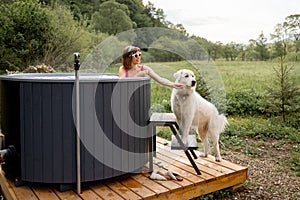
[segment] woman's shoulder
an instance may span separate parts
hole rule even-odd
[[[125,69],[123,65],[119,67],[119,70],[124,70]]]
[[[123,65],[119,67],[119,72],[123,71],[121,72],[125,71],[124,72],[128,70],[126,69]]]
[[[125,77],[126,75],[126,71],[124,67],[122,66],[120,66],[119,69],[118,73],[119,77]]]
[[[149,69],[150,67],[143,64],[139,66],[139,68],[144,69]]]

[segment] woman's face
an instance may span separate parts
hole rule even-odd
[[[141,62],[141,52],[139,51],[134,52],[136,53],[131,54],[132,59],[132,63],[133,65],[138,64]]]

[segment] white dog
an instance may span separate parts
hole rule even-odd
[[[216,161],[221,161],[221,157],[219,147],[219,137],[220,133],[224,131],[228,123],[226,117],[222,114],[220,115],[216,107],[211,103],[206,100],[202,97],[195,91],[196,81],[194,73],[191,70],[183,69],[175,73],[174,76],[176,80],[175,82],[184,84],[185,85],[184,89],[173,89],[171,97],[171,108],[173,112],[176,116],[179,126],[179,131],[181,135],[183,143],[187,145],[187,137],[191,128],[195,129],[203,143],[204,147],[204,155],[206,158],[209,152],[210,144],[209,146],[208,136],[210,136],[214,144],[215,156]]]

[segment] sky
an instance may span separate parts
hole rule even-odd
[[[262,32],[266,38],[270,39],[270,34],[274,32],[274,27],[278,24],[283,22],[288,15],[300,14],[300,0],[204,0],[143,0],[145,6],[149,1],[154,4],[155,8],[159,8],[163,9],[166,19],[174,24],[182,24],[190,35],[194,35],[205,38],[213,42],[217,42],[219,41],[225,44],[232,42],[247,44],[250,39],[257,39]]]

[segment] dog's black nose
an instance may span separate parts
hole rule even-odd
[[[192,87],[196,85],[196,81],[194,79],[191,83],[191,85]]]

